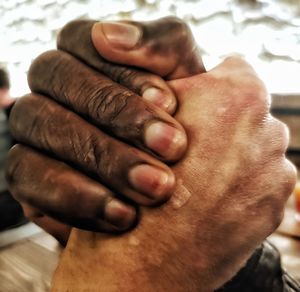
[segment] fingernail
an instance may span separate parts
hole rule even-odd
[[[123,203],[115,199],[110,200],[105,207],[104,213],[104,217],[106,221],[120,229],[126,229],[130,227],[134,221],[135,219],[136,212],[134,208]]]
[[[167,159],[177,159],[182,155],[186,148],[186,136],[184,132],[177,129],[165,123],[161,122],[155,122],[146,127],[145,133],[145,143],[148,147]]]
[[[129,175],[129,180],[132,186],[138,191],[143,193],[152,199],[158,199],[162,200],[167,198],[167,196],[173,188],[175,182],[175,178],[172,172],[168,173],[156,167],[145,164],[142,164],[137,166],[130,170]]]
[[[149,87],[151,88],[148,88],[143,92],[142,97],[146,100],[154,104],[160,108],[168,112],[174,107],[174,101],[172,97],[166,95],[163,91],[159,89],[154,87]]]
[[[141,37],[141,30],[136,26],[129,24],[125,23],[111,22],[102,22],[94,25],[94,29],[96,32],[101,29],[104,35],[110,44],[121,49],[130,49],[137,45]]]

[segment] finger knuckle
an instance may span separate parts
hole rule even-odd
[[[126,89],[118,87],[111,83],[105,83],[107,84],[102,84],[102,86],[94,89],[89,96],[90,97],[88,105],[88,110],[90,114],[103,123],[103,126],[113,126],[114,122],[128,107],[133,96],[133,93]]]
[[[279,155],[283,155],[285,154],[288,147],[289,141],[289,129],[286,124],[277,119],[273,118],[274,130],[272,134],[273,138],[274,139],[276,143],[272,143],[275,144],[275,149],[274,149]]]
[[[105,141],[99,141],[99,139],[90,133],[85,135],[74,135],[70,140],[70,147],[72,160],[77,161],[89,171],[94,171],[98,168],[97,166],[101,158],[103,153],[97,151],[98,148],[105,148]]]
[[[269,193],[263,196],[268,199],[268,203],[264,205],[265,212],[270,215],[270,220],[276,228],[281,221],[284,210],[285,205],[287,200],[292,193],[295,186],[297,177],[295,167],[287,159],[283,157],[282,159],[276,161],[272,166],[272,170],[269,177],[273,182],[269,185],[268,192]]]
[[[171,17],[166,17],[165,20],[175,32],[182,37],[185,38],[190,35],[190,30],[188,24],[183,20],[175,16],[169,16]]]
[[[9,117],[9,122],[10,132],[15,139],[17,137],[15,136],[18,131],[20,127],[20,121],[21,113],[25,111],[23,110],[26,110],[26,97],[22,97],[18,99],[13,106],[11,113]]]
[[[35,91],[39,92],[43,92],[43,85],[42,87],[43,81],[46,81],[49,76],[53,76],[50,78],[54,78],[56,76],[56,72],[61,65],[61,52],[56,50],[52,50],[44,53],[40,55],[34,60],[29,69],[28,76],[28,83],[30,88]]]
[[[17,99],[17,100],[13,106],[11,113],[9,117],[9,123],[11,132],[14,133],[16,129],[18,129],[19,128],[22,116],[22,112],[24,114],[26,111],[28,114],[28,108],[30,105],[30,95],[26,95],[22,97]]]
[[[113,77],[111,78],[116,82],[130,89],[137,94],[138,94],[142,95],[143,91],[147,88],[152,87],[156,87],[160,88],[164,83],[162,83],[163,81],[161,77],[145,72],[139,71],[132,69],[120,67],[109,66],[111,71],[110,71],[109,75]]]
[[[248,107],[255,109],[254,113],[255,112],[261,112],[256,110],[261,108],[268,112],[270,107],[270,96],[263,82],[257,75],[253,69],[242,57],[232,56],[228,57],[220,67],[227,72],[225,73],[223,70],[221,75],[217,70],[217,75],[226,85],[230,84],[230,91],[234,96],[235,99],[239,101],[240,105]]]
[[[178,46],[186,47],[186,43],[189,43],[193,39],[192,34],[188,25],[182,20],[174,16],[170,16],[161,19],[157,21],[153,21],[148,28],[152,34],[159,36],[155,40],[151,42],[150,50],[154,52],[166,50],[166,48],[170,48],[167,50],[172,52],[175,49],[169,44],[172,43],[176,46],[176,50],[178,49]]]
[[[142,74],[143,76],[142,72],[132,69],[120,66],[116,66],[109,64],[108,63],[106,67],[105,65],[106,70],[105,70],[108,75],[116,82],[129,87],[136,92],[138,92],[138,84],[140,79],[144,77],[141,77]]]
[[[242,55],[236,54],[231,54],[231,55],[226,57],[224,61],[224,63],[229,63],[235,66],[240,67],[249,66],[249,65],[246,61]]]
[[[258,79],[251,76],[247,74],[247,75],[244,76],[244,80],[241,80],[240,84],[241,88],[242,97],[241,99],[242,103],[255,109],[255,112],[260,112],[256,110],[258,109],[262,109],[265,111],[263,112],[268,112],[269,106],[269,95],[266,90],[262,82]]]
[[[10,131],[12,135],[17,141],[22,142],[32,142],[32,137],[34,137],[40,125],[36,122],[39,117],[44,114],[45,106],[44,100],[37,95],[29,94],[17,100],[12,110],[9,119]]]
[[[105,140],[104,143],[91,145],[90,149],[93,154],[94,158],[94,161],[97,172],[102,178],[108,179],[112,177],[120,177],[117,173],[120,168],[122,164],[121,162],[121,158],[118,151],[115,147],[114,143],[110,140]]]
[[[295,166],[288,160],[284,157],[282,159],[281,174],[282,172],[281,187],[279,190],[279,198],[281,198],[285,202],[292,193],[295,187],[297,180],[297,172]]]
[[[250,112],[252,117],[252,121],[256,124],[261,124],[266,117],[269,113],[270,107],[270,97],[261,82],[255,79],[251,78],[246,78],[246,80],[241,80],[240,84],[235,84],[234,96],[234,100],[232,102],[236,104],[237,108],[242,112],[247,113],[245,112]]]
[[[93,173],[97,175],[101,178],[106,177],[112,175],[112,172],[115,167],[114,161],[117,160],[118,154],[117,156],[118,151],[114,152],[114,148],[110,138],[103,137],[100,140],[96,132],[90,132],[84,134],[76,135],[72,136],[70,140],[70,146],[69,151],[71,156],[71,160],[78,163],[82,167],[87,171]]]
[[[63,26],[61,30],[58,32],[57,39],[57,44],[59,48],[65,45],[65,40],[68,40],[70,35],[72,35],[74,36],[79,27],[83,24],[87,22],[86,20],[72,20]]]
[[[264,198],[264,199],[258,207],[260,209],[260,213],[266,229],[269,233],[272,233],[280,224],[283,218],[284,212],[285,201],[284,201],[279,197],[277,195],[276,191],[273,190],[266,195],[265,193]]]
[[[225,58],[223,63],[221,66],[224,70],[226,67],[226,71],[230,71],[232,74],[241,76],[244,74],[249,74],[253,76],[257,77],[257,75],[251,64],[246,60],[244,56],[237,53],[235,53],[230,55]]]
[[[113,183],[115,187],[124,183],[124,172],[134,163],[140,159],[135,153],[128,145],[126,148],[126,153],[124,150],[123,145],[119,144],[116,140],[109,138],[110,137],[99,139],[96,133],[92,133],[84,143],[81,140],[80,147],[80,152],[78,152],[76,160],[81,161],[83,167],[92,173],[99,177],[101,181],[108,183]]]

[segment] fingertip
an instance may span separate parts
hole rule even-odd
[[[132,186],[136,191],[140,192],[150,199],[146,204],[151,206],[163,203],[169,199],[171,195],[175,185],[175,176],[171,170],[167,168],[162,169],[162,168],[156,166],[145,164],[141,164],[133,167],[129,172],[128,177],[129,181]]]
[[[176,161],[180,159],[186,151],[187,145],[187,137],[185,131],[181,128],[179,129],[164,122],[160,121],[155,121],[145,126],[145,135],[144,137],[146,146],[157,153],[161,156],[168,161]]]
[[[143,99],[147,101],[152,103],[161,109],[170,114],[173,114],[175,111],[177,106],[177,102],[175,97],[172,91],[170,90],[165,90],[160,88],[154,87],[148,87],[143,91],[142,95]]]
[[[104,212],[104,219],[109,223],[116,227],[120,230],[125,230],[129,228],[134,224],[136,217],[136,212],[135,208],[124,203],[116,199],[112,199],[106,204]]]

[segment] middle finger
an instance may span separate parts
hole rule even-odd
[[[110,134],[154,155],[159,158],[166,161],[176,161],[182,157],[186,148],[186,136],[183,128],[176,120],[162,110],[150,103],[142,99],[136,94],[124,87],[114,82],[103,75],[95,71],[68,54],[61,51],[51,51],[43,54],[35,60],[30,69],[29,76],[29,84],[32,91],[46,95],[58,101],[78,113],[86,119]]]
[[[172,172],[167,166],[143,152],[120,141],[109,136],[74,113],[66,109],[55,102],[45,97],[35,94],[30,94],[20,99],[19,99],[13,108],[10,117],[10,125],[13,136],[19,141],[45,151],[87,173],[94,177],[114,191],[125,196],[139,204],[148,205],[152,205],[164,201],[169,198],[174,186],[174,176]]]

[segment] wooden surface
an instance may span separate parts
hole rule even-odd
[[[44,292],[49,291],[52,275],[58,262],[60,253],[60,249],[55,239],[54,239],[49,235],[42,231],[41,233],[31,236],[27,239],[22,240],[16,243],[0,249],[0,292]]]

